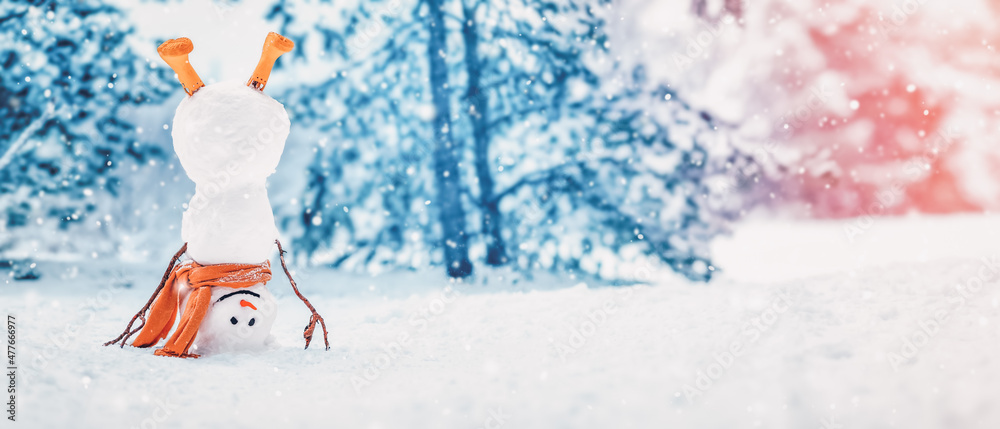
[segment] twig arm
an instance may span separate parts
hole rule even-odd
[[[279,240],[275,240],[279,251],[279,258],[283,269],[295,293],[303,302],[312,313],[310,320],[304,329],[305,347],[307,349],[312,339],[313,332],[318,321],[323,330],[325,346],[325,350],[329,350],[328,332],[323,318],[318,313],[311,303],[300,292],[288,269],[283,256],[285,252]]]
[[[155,299],[163,288],[178,259],[186,252],[187,247],[187,243],[184,243],[171,259],[169,264],[158,286],[143,308],[131,319],[126,328],[118,337],[105,343],[104,347],[121,341],[120,347],[123,348],[129,338],[143,328],[146,322],[145,314],[153,303]],[[139,327],[132,329],[133,325],[137,318],[141,318],[142,322]]]

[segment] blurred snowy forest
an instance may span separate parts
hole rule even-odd
[[[995,165],[1000,159],[994,140],[998,125],[995,17],[1000,1],[966,0],[961,9],[945,3],[846,0],[841,2],[739,1],[403,0],[329,2],[316,0],[127,2],[86,0],[77,2],[9,1],[0,5],[0,250],[15,276],[31,278],[31,260],[97,258],[161,260],[178,246],[180,212],[193,190],[173,154],[168,127],[183,92],[154,50],[166,38],[188,36],[196,43],[191,62],[207,82],[247,78],[252,69],[235,58],[257,50],[267,30],[295,39],[296,50],[280,59],[266,92],[287,107],[293,130],[269,190],[278,226],[297,262],[367,272],[440,266],[458,278],[490,265],[624,280],[650,264],[664,264],[688,278],[707,281],[715,270],[707,244],[755,206],[781,215],[821,217],[992,209],[1000,204]]]

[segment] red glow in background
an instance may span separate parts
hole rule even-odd
[[[947,119],[956,114],[956,109],[976,103],[935,76],[942,68],[963,67],[965,72],[982,79],[968,84],[989,86],[997,75],[996,54],[989,39],[995,29],[956,25],[963,20],[948,14],[936,16],[919,2],[899,2],[881,10],[874,5],[865,5],[849,18],[809,28],[808,37],[822,61],[824,73],[835,72],[843,81],[844,92],[850,100],[850,114],[839,118],[834,112],[823,112],[790,132],[789,138],[805,146],[822,148],[802,166],[807,170],[789,177],[797,185],[800,199],[810,215],[818,217],[847,217],[867,214],[938,213],[977,211],[991,206],[990,201],[976,201],[963,189],[976,184],[963,182],[955,158],[968,139],[975,137],[952,127]],[[792,86],[801,84],[801,73],[787,72],[796,69],[795,56],[778,57],[791,60],[775,68],[783,85]],[[925,57],[925,61],[940,68],[914,66],[914,57]],[[815,168],[819,161],[826,161],[837,169]],[[996,14],[998,2],[991,2],[991,10]],[[981,106],[984,111],[995,110],[990,106]]]
[[[1000,209],[1000,149],[996,145],[1000,112],[1000,62],[996,54],[1000,0],[937,1],[933,0],[818,1],[764,0],[757,2],[695,2],[674,6],[651,2],[641,24],[647,34],[665,48],[663,75],[691,101],[748,130],[757,140],[767,140],[786,156],[776,156],[787,170],[776,193],[774,206],[802,217],[834,218],[915,213],[952,213]],[[692,23],[674,17],[699,7],[707,8],[700,22]],[[747,126],[755,121],[768,131]]]

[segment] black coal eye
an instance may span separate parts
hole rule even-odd
[[[255,319],[253,318],[252,317],[248,323],[249,326],[253,326],[255,323]]]
[[[231,324],[236,325],[238,322],[238,320],[234,317],[233,316],[230,320]]]

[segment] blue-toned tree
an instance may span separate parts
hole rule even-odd
[[[706,243],[758,195],[745,189],[761,179],[761,172],[750,154],[739,151],[707,113],[696,111],[667,89],[647,81],[641,65],[630,70],[620,63],[607,35],[610,1],[583,2],[540,0],[497,2],[466,0],[462,4],[463,58],[466,112],[470,121],[475,174],[486,264],[501,265],[513,257],[519,267],[561,269],[615,277],[629,276],[621,269],[635,266],[639,255],[655,256],[691,279],[708,279],[712,272]]]
[[[305,25],[302,17],[288,12],[296,6],[286,1],[275,4],[268,17],[281,21],[283,26],[312,29],[304,36],[304,44],[319,43],[327,57],[306,59],[317,64],[328,60],[335,65],[331,75],[293,89],[283,96],[301,135],[313,135],[317,141],[316,155],[308,171],[309,177],[298,220],[303,228],[295,241],[297,252],[317,261],[350,268],[377,269],[382,266],[420,267],[432,262],[445,265],[450,276],[463,277],[471,273],[465,227],[466,217],[459,168],[462,146],[452,135],[451,94],[444,50],[445,26],[439,3],[410,4],[410,13],[397,0],[359,4],[357,9],[348,12],[327,7],[327,18],[343,15],[352,23],[345,29],[333,30],[323,18]]]
[[[121,172],[146,163],[163,153],[157,146],[141,143],[136,127],[128,120],[128,109],[160,101],[170,94],[166,71],[150,67],[146,59],[137,55],[130,44],[133,31],[121,11],[100,1],[82,0],[70,2],[48,1],[5,1],[0,6],[0,153],[0,252],[58,253],[80,251],[83,245],[62,231],[99,230],[121,190]]]
[[[323,133],[327,145],[317,151],[303,210],[302,248],[312,254],[334,242],[341,249],[326,259],[355,258],[357,247],[369,248],[358,260],[390,265],[403,254],[411,267],[419,246],[430,244],[446,251],[441,259],[456,276],[454,249],[472,248],[474,258],[492,266],[512,263],[519,268],[564,270],[620,278],[639,262],[658,258],[689,278],[709,279],[712,271],[706,243],[750,202],[740,190],[761,179],[754,159],[738,150],[708,114],[692,109],[669,90],[645,79],[642,66],[627,69],[619,62],[607,36],[608,1],[516,0],[508,2],[453,0],[401,4],[395,1],[360,4],[340,33],[318,24],[316,35],[337,33],[345,48],[344,65],[333,77],[293,93],[291,103]],[[463,230],[466,218],[480,225],[478,235]],[[437,222],[429,226],[426,206],[436,211]],[[358,220],[365,219],[367,231],[359,235]],[[338,228],[350,234],[337,242]],[[454,208],[472,207],[467,216]],[[372,259],[384,247],[384,256]]]

